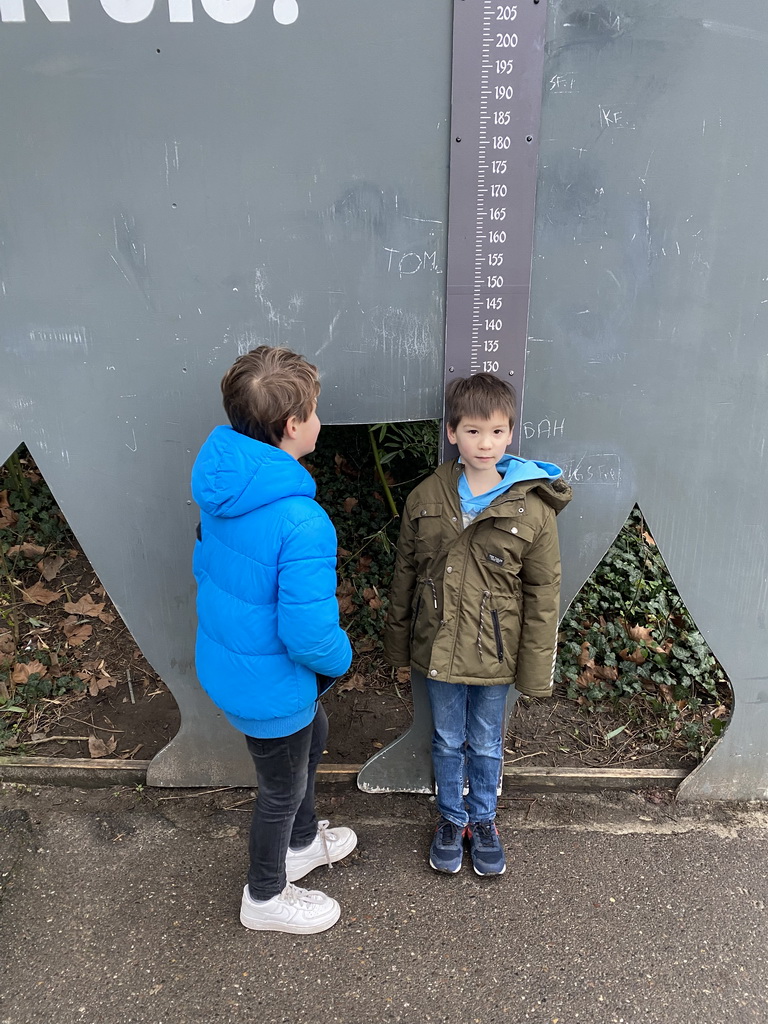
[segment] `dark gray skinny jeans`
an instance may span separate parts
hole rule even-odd
[[[247,745],[256,769],[258,790],[250,831],[248,884],[251,897],[256,900],[268,900],[282,891],[286,884],[286,857],[288,848],[301,849],[311,844],[317,834],[317,819],[315,809],[315,774],[328,737],[328,720],[324,709],[318,701],[314,721],[301,730],[287,737],[264,739],[246,736]]]

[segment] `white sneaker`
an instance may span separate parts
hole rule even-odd
[[[308,847],[297,851],[289,847],[286,860],[286,875],[289,882],[297,881],[315,868],[324,865],[330,865],[344,858],[356,848],[357,837],[354,831],[346,827],[340,827],[330,830],[328,820],[318,821],[318,830],[314,840]]]
[[[288,883],[283,891],[267,901],[256,901],[251,898],[248,886],[244,887],[239,920],[247,929],[277,931],[298,934],[309,934],[323,931],[333,926],[340,917],[340,906],[336,900],[319,891],[303,889]]]

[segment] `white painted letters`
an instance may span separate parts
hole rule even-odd
[[[132,24],[145,20],[153,10],[155,0],[100,0],[102,8],[114,21],[126,24]]]
[[[70,17],[68,0],[34,0],[40,9],[50,22],[70,22]],[[0,0],[0,22],[25,22],[24,0]]]
[[[249,17],[255,7],[255,0],[201,0],[203,8],[213,20],[225,24],[235,24],[243,21]]]
[[[237,24],[250,17],[256,5],[256,0],[167,0],[167,14],[171,23],[190,23],[194,21],[194,6],[199,3],[211,19],[223,24]],[[35,3],[49,22],[71,22],[69,0],[0,0],[0,23],[26,23],[26,4]],[[155,0],[99,0],[104,11],[113,21],[125,24],[134,24],[145,20],[155,9]],[[272,11],[275,20],[282,25],[290,25],[297,21],[299,14],[298,0],[273,0]],[[157,8],[166,7],[166,2],[161,2]],[[81,14],[81,7],[76,13]]]
[[[193,5],[192,0],[168,0],[169,18],[172,23],[190,23],[194,21]]]

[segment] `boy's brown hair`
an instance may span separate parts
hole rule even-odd
[[[312,414],[320,389],[318,368],[290,349],[262,345],[240,356],[224,376],[221,383],[224,407],[232,427],[237,431],[254,439],[279,447],[289,418],[295,415],[300,422],[305,422]]]
[[[513,386],[489,373],[482,372],[465,378],[457,378],[450,383],[446,391],[445,420],[448,426],[455,431],[463,418],[487,420],[499,413],[508,416],[510,429],[514,427],[516,415],[516,393]]]

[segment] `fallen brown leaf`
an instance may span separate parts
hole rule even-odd
[[[356,498],[351,496],[346,498],[343,504],[344,509],[345,513],[350,513],[354,507],[355,507],[359,504],[359,500]]]
[[[64,610],[74,615],[84,615],[94,617],[100,616],[103,612],[105,607],[104,603],[96,603],[90,594],[86,594],[76,602],[69,601],[64,604]]]
[[[604,681],[608,681],[612,682],[618,680],[618,671],[616,667],[610,666],[595,666],[592,670],[596,678]]]
[[[15,649],[15,643],[12,632],[8,630],[0,633],[0,655],[10,655],[14,653]]]
[[[56,555],[52,555],[44,558],[36,565],[43,576],[45,580],[49,582],[57,576],[62,566],[66,564],[64,559],[60,556]]]
[[[0,491],[0,529],[12,527],[18,522],[18,515],[14,510],[10,508],[8,501],[8,491]]]
[[[117,746],[117,741],[114,736],[110,737],[105,741],[91,734],[88,739],[88,747],[91,758],[99,758],[114,753]]]
[[[624,661],[628,661],[637,665],[641,665],[645,663],[647,659],[647,655],[643,649],[638,647],[630,653],[628,647],[619,652],[619,657]]]
[[[47,667],[37,660],[34,660],[26,663],[20,661],[15,665],[11,673],[11,681],[16,685],[22,685],[26,684],[31,676],[35,674],[39,675],[42,679],[47,673]]]
[[[40,581],[27,589],[22,589],[22,594],[26,602],[38,605],[48,605],[58,600],[62,596],[61,592],[57,593],[47,589]]]
[[[81,646],[91,636],[93,629],[93,625],[86,623],[80,623],[76,617],[71,616],[62,624],[62,629],[67,639],[69,645],[74,647]]]
[[[97,696],[103,689],[116,686],[115,680],[108,676],[92,677],[88,683],[88,689],[91,696]]]
[[[365,688],[365,677],[360,673],[353,673],[350,677],[337,686],[337,692],[341,693],[353,690],[360,692],[363,692]]]
[[[653,644],[652,630],[646,627],[640,626],[627,626],[626,629],[628,636],[634,641],[640,643]]]
[[[577,663],[580,667],[584,667],[594,663],[594,659],[590,656],[590,645],[588,641],[584,641],[581,646],[581,651],[577,659]]]
[[[7,552],[7,556],[14,557],[20,555],[27,558],[40,557],[45,554],[45,547],[31,543],[23,543],[11,546]]]

